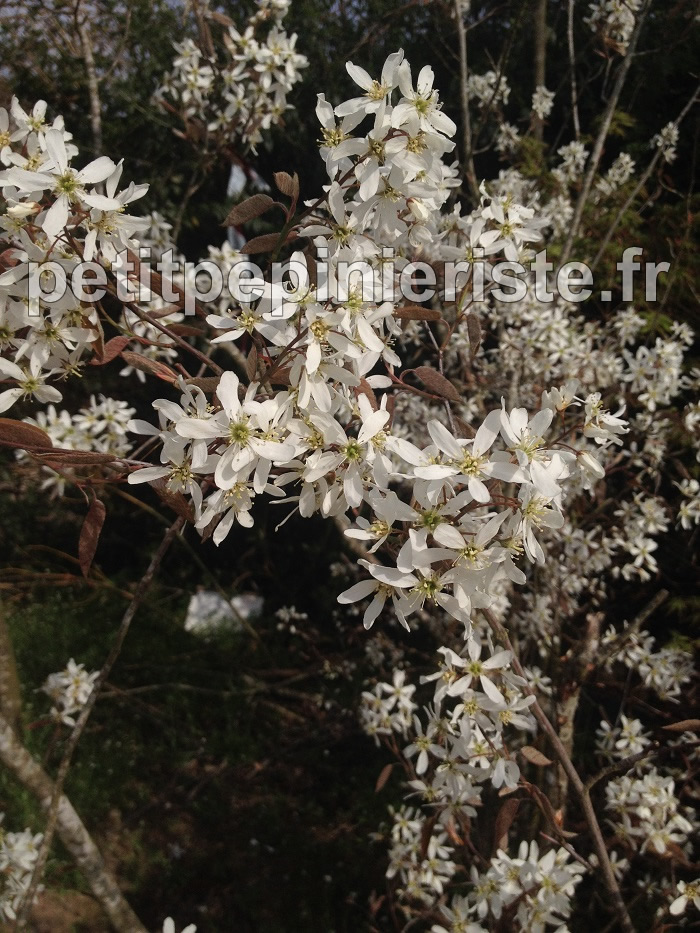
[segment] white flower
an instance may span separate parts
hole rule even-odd
[[[0,183],[15,185],[22,192],[35,193],[50,189],[56,199],[46,213],[41,224],[48,237],[57,237],[66,226],[71,205],[81,202],[87,206],[109,211],[115,210],[121,207],[119,200],[87,191],[85,187],[105,180],[115,171],[116,166],[110,158],[101,155],[79,172],[70,167],[63,132],[50,128],[45,134],[46,148],[51,158],[53,168],[39,172],[32,172],[17,168],[9,169],[0,176]]]
[[[169,917],[164,920],[162,931],[162,933],[176,933],[176,930],[174,922],[172,918]],[[197,928],[195,924],[190,924],[182,930],[181,933],[196,933]]]
[[[687,906],[689,901],[693,903],[696,909],[700,911],[700,878],[691,883],[680,881],[677,886],[679,896],[670,904],[669,911],[673,916],[677,916],[685,912]]]
[[[398,591],[404,590],[417,584],[417,578],[411,573],[405,573],[395,568],[370,563],[362,558],[357,562],[368,570],[373,579],[359,582],[340,594],[337,599],[340,604],[354,603],[373,594],[373,598],[365,612],[363,618],[364,627],[369,630],[384,607],[387,598],[391,596],[397,616],[406,629],[410,630],[399,604]]]
[[[532,109],[537,115],[542,120],[549,116],[553,106],[553,102],[555,94],[542,85],[538,85],[533,93],[532,102]]]

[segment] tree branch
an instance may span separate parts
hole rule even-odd
[[[536,698],[530,708],[543,731],[547,734],[558,758],[568,777],[569,781],[580,801],[584,817],[589,829],[602,873],[621,929],[625,933],[635,933],[615,876],[603,836],[589,794],[557,732]],[[512,666],[516,674],[525,679],[525,672],[513,649],[507,631],[490,609],[485,608],[480,610],[500,643],[513,653]],[[528,686],[523,686],[523,693],[536,697],[536,692]]]
[[[468,14],[470,6],[470,0],[455,0],[454,12],[458,38],[460,71],[460,97],[463,137],[463,160],[469,191],[477,204],[479,200],[479,193],[474,164],[471,123],[468,93],[468,73],[467,38],[464,17]]]
[[[82,54],[85,64],[90,105],[90,121],[94,144],[95,156],[101,155],[103,147],[101,113],[101,104],[99,92],[99,82],[96,70],[87,17],[80,20],[77,24]]]
[[[18,911],[17,927],[21,929],[26,922],[28,912],[41,879],[55,830],[62,817],[61,808],[65,809],[63,788],[75,750],[99,695],[118,657],[132,621],[154,579],[162,561],[172,542],[185,523],[185,518],[179,517],[167,530],[145,573],[137,585],[130,603],[122,619],[114,642],[69,738],[48,801],[42,804],[48,812],[47,823],[39,853],[26,894]],[[121,931],[129,927],[119,927]],[[140,930],[140,926],[132,929]]]
[[[56,797],[54,824],[63,843],[87,881],[94,895],[106,912],[114,929],[120,933],[146,933],[145,929],[123,896],[115,879],[106,866],[101,854],[71,803],[20,741],[5,716],[0,714],[0,760],[15,776],[24,787],[37,797],[42,808],[50,814]],[[22,923],[21,916],[28,914],[37,889],[35,884],[24,898],[17,924]]]
[[[627,52],[619,69],[616,81],[602,120],[600,129],[591,154],[581,190],[575,208],[568,234],[559,264],[559,269],[569,260],[574,242],[579,230],[584,210],[592,188],[595,174],[599,164],[615,110],[631,65],[638,40],[651,4],[651,0],[646,0],[638,18],[628,46]]]

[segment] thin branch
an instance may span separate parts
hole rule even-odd
[[[130,302],[122,301],[123,305],[134,313],[142,320],[147,322],[167,336],[176,344],[193,355],[204,365],[211,369],[218,375],[223,374],[223,369],[204,354],[198,350],[181,337],[144,310],[135,302]]]
[[[571,94],[571,102],[575,136],[577,141],[580,137],[581,132],[578,105],[578,101],[576,71],[576,63],[574,41],[574,32],[573,28],[574,20],[574,4],[575,0],[568,0],[567,21],[567,39],[569,62]]]
[[[590,613],[587,618],[586,630],[582,642],[577,645],[573,655],[574,668],[570,686],[566,692],[565,699],[558,711],[559,735],[570,757],[573,753],[574,737],[574,724],[579,705],[582,685],[599,649],[600,625],[604,617],[603,613]],[[568,792],[568,775],[562,769],[558,784],[558,805],[564,818],[566,811]]]
[[[546,53],[547,31],[547,0],[536,0],[534,19],[534,82],[535,88],[546,85]],[[543,119],[535,115],[533,134],[535,139],[541,141],[543,137],[544,123]]]
[[[455,0],[454,13],[457,30],[459,50],[460,78],[460,99],[463,135],[463,159],[467,181],[471,195],[478,204],[479,194],[473,157],[473,148],[468,88],[467,31],[464,22],[464,16],[468,15],[471,0]]]
[[[570,783],[579,798],[584,817],[589,829],[602,873],[621,929],[625,933],[635,933],[615,876],[599,823],[588,792],[557,732],[537,700],[537,693],[528,686],[523,686],[523,693],[535,697],[535,701],[530,708],[541,728],[547,735],[562,766],[566,772]],[[480,609],[497,639],[509,650],[513,652],[512,667],[517,675],[526,680],[524,668],[515,654],[507,631],[490,609]]]
[[[598,782],[618,773],[625,773],[633,767],[639,762],[656,753],[659,749],[659,744],[654,742],[640,752],[624,758],[607,766],[586,781],[585,788],[588,793]]]
[[[82,54],[85,65],[90,105],[90,119],[95,155],[98,156],[102,154],[103,146],[101,112],[101,104],[99,90],[99,83],[95,63],[87,16],[81,19],[76,11],[77,26]]]
[[[133,619],[148,591],[166,553],[186,521],[179,516],[166,532],[145,573],[137,585],[130,603],[122,619],[113,645],[102,667],[91,692],[69,737],[57,773],[48,807],[47,824],[28,888],[18,911],[17,928],[21,929],[26,923],[29,910],[41,879],[60,814],[63,790],[74,752],[86,726],[101,689],[105,683],[119,655]]]
[[[595,174],[599,165],[614,113],[634,57],[634,52],[651,4],[651,0],[646,1],[637,19],[626,54],[620,66],[613,90],[604,113],[599,132],[589,159],[588,166],[570,225],[568,234],[559,263],[559,269],[569,260],[575,239],[578,234],[584,210],[591,192]]]
[[[636,199],[650,177],[663,154],[661,149],[659,148],[650,162],[647,168],[640,178],[637,184],[623,205],[619,210],[606,234],[590,267],[592,273],[595,270],[609,244],[614,233],[624,216]],[[674,123],[679,126],[700,95],[700,85],[698,85],[693,94]]]
[[[89,885],[92,892],[105,911],[114,929],[120,933],[147,933],[145,929],[125,899],[114,877],[108,869],[101,854],[68,798],[64,795],[22,743],[4,716],[0,714],[0,760],[25,788],[35,795],[44,810],[48,811],[52,808],[55,795],[58,800],[54,822],[61,840]],[[36,891],[35,886],[29,889],[23,901],[16,925],[21,925],[33,902]]]

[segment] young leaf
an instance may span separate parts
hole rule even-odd
[[[183,518],[190,523],[194,523],[195,519],[194,511],[186,498],[179,492],[173,492],[167,488],[166,482],[162,479],[158,479],[149,483],[164,504],[170,508],[179,516]]]
[[[88,577],[96,551],[101,531],[105,520],[106,512],[104,503],[96,497],[91,503],[81,529],[78,550],[79,564],[84,577]]]
[[[130,351],[124,351],[120,354],[127,364],[139,370],[156,376],[162,380],[173,384],[177,382],[177,374],[169,367],[164,364],[141,355]]]
[[[537,749],[531,746],[527,745],[520,749],[521,753],[526,760],[535,765],[541,767],[551,765],[552,761],[545,756]]]
[[[494,850],[503,847],[505,849],[504,840],[514,820],[520,805],[520,800],[516,798],[509,798],[504,801],[497,815],[494,828]]]
[[[232,208],[222,225],[228,227],[241,225],[265,213],[277,203],[268,195],[264,194],[255,194]]]
[[[460,398],[458,391],[450,381],[438,372],[430,367],[424,366],[419,366],[414,371],[416,375],[423,383],[430,392],[452,401],[459,402]]]
[[[472,312],[467,315],[467,328],[470,346],[470,353],[473,358],[478,351],[482,338],[482,333],[480,323],[478,317]]]
[[[0,444],[23,449],[34,448],[52,448],[52,442],[49,436],[39,427],[14,419],[0,418]]]
[[[418,320],[437,321],[441,319],[441,315],[439,311],[432,309],[416,305],[406,306],[395,308],[393,313],[395,317],[405,320]]]
[[[54,449],[38,452],[34,455],[43,462],[50,466],[54,466],[58,469],[67,466],[86,466],[105,465],[113,462],[117,459],[114,455],[92,451],[86,451],[62,449]]]
[[[694,732],[700,731],[700,719],[687,719],[661,727],[666,731],[679,732],[689,731]]]
[[[375,792],[380,792],[386,784],[391,774],[394,767],[394,763],[389,763],[384,766],[378,777],[375,787]]]
[[[207,394],[215,392],[220,384],[220,377],[216,376],[214,377],[196,377],[186,380],[187,385],[192,385],[197,387]]]
[[[476,435],[474,428],[462,419],[457,416],[454,416],[455,424],[459,429],[463,437],[473,439]]]
[[[280,235],[275,233],[255,237],[249,241],[241,248],[241,253],[246,254],[253,254],[269,252],[276,248],[279,242]]]
[[[379,407],[375,394],[371,386],[366,379],[362,378],[361,377],[359,386],[354,389],[356,396],[363,394],[367,397],[374,412],[377,411]]]
[[[93,357],[90,361],[91,365],[98,366],[106,365],[118,356],[129,344],[134,339],[122,334],[111,339],[104,345],[101,355]]]
[[[286,172],[281,171],[274,173],[274,180],[276,185],[280,192],[296,200],[299,194],[299,180],[296,172],[292,177]]]
[[[251,382],[255,381],[257,373],[258,357],[257,347],[253,345],[247,358],[246,359],[245,366],[248,377]]]

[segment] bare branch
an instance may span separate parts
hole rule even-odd
[[[17,924],[20,929],[26,923],[27,915],[41,879],[55,831],[62,817],[61,808],[65,809],[63,790],[74,752],[86,726],[101,689],[105,683],[119,655],[132,621],[152,583],[163,559],[171,544],[186,521],[180,516],[167,530],[145,573],[137,585],[130,603],[122,619],[113,645],[100,671],[89,697],[84,706],[69,738],[48,800],[42,804],[48,812],[47,824],[29,885],[19,910]],[[143,929],[140,925],[136,927],[121,926],[117,929],[128,931]]]
[[[569,260],[575,239],[578,234],[584,210],[586,206],[615,111],[631,65],[638,40],[651,5],[651,0],[647,0],[640,12],[624,58],[619,68],[615,84],[602,119],[600,129],[588,162],[588,166],[570,225],[568,234],[559,263],[559,269]]]
[[[470,110],[469,112],[468,79],[467,36],[464,18],[468,14],[470,6],[470,0],[455,0],[454,13],[458,38],[460,70],[460,99],[463,135],[463,160],[467,181],[471,195],[478,204],[479,194],[473,157],[473,149]]]
[[[55,808],[54,824],[61,840],[85,878],[92,892],[107,914],[115,930],[119,933],[146,933],[145,929],[123,896],[115,879],[106,866],[101,854],[71,803],[46,773],[21,742],[5,717],[0,714],[0,760],[25,788],[35,795],[44,810],[51,814]],[[24,923],[36,892],[35,885],[27,892],[16,924],[21,927]]]
[[[569,781],[580,801],[584,817],[589,829],[602,873],[621,929],[626,933],[635,933],[633,926],[616,880],[603,835],[588,792],[557,732],[536,698],[530,708],[541,728],[547,735],[562,766],[567,774]],[[525,679],[525,671],[514,651],[506,630],[490,609],[480,609],[500,643],[513,653],[512,664],[514,672]],[[528,686],[523,686],[523,693],[536,697],[536,692]]]

